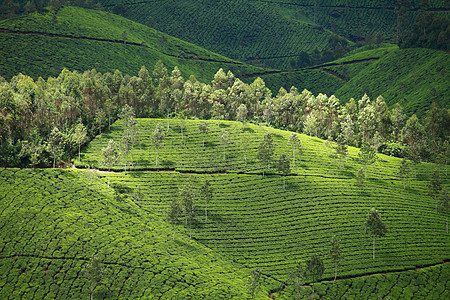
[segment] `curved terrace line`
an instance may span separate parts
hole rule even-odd
[[[120,44],[129,45],[147,48],[151,48],[146,45],[134,42],[128,42],[121,40],[106,39],[89,37],[80,37],[68,35],[50,33],[29,31],[19,31],[11,30],[3,28],[0,28],[0,33],[22,34],[27,35],[36,35],[49,37],[74,39],[81,40],[88,40],[100,42],[104,42]],[[232,64],[242,64],[239,62],[229,61],[225,61],[209,59],[200,58],[196,56],[194,57],[184,57],[166,53],[160,52],[164,55],[181,59],[190,60],[196,60],[210,62]]]

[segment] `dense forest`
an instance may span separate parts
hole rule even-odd
[[[113,73],[99,73],[95,69],[81,73],[64,69],[57,78],[50,77],[46,80],[40,78],[36,81],[22,73],[13,77],[10,82],[0,78],[0,100],[1,166],[50,166],[54,155],[53,144],[57,143],[60,147],[58,156],[61,163],[69,161],[71,156],[84,144],[111,124],[125,105],[134,107],[136,117],[152,117],[214,119],[246,121],[304,133],[348,145],[360,146],[367,143],[379,152],[400,157],[406,156],[413,161],[443,161],[440,156],[448,157],[449,145],[450,111],[433,104],[422,121],[416,115],[408,116],[403,113],[402,107],[398,104],[389,109],[382,95],[372,100],[366,96],[356,100],[351,98],[345,105],[340,105],[340,100],[333,95],[329,96],[322,94],[314,95],[306,90],[300,91],[294,86],[288,91],[282,88],[274,96],[260,77],[248,85],[235,77],[232,72],[217,71],[211,84],[201,83],[192,75],[186,81],[176,66],[170,73],[159,60],[151,74],[143,65],[137,76],[124,75],[118,69]]]

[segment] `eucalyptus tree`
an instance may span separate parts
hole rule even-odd
[[[410,176],[411,169],[410,167],[410,163],[405,156],[404,158],[403,158],[398,170],[398,177],[403,181],[404,191],[406,187],[406,182]]]
[[[240,147],[244,152],[244,160],[245,166],[247,163],[247,151],[250,144],[250,135],[245,133],[241,135],[240,140]]]
[[[102,126],[104,123],[106,118],[106,114],[104,110],[103,109],[99,109],[95,115],[95,119],[94,121],[97,126],[98,126],[99,130],[99,134],[101,134],[101,130]]]
[[[223,104],[219,102],[214,102],[213,106],[212,107],[212,114],[216,117],[217,121],[218,128],[220,124],[219,123],[220,119],[223,118],[223,115],[225,111],[225,108]]]
[[[440,206],[441,208],[444,212],[446,216],[446,232],[448,235],[448,216],[450,208],[449,197],[449,195],[446,188],[444,188],[441,193],[440,198]]]
[[[64,153],[64,134],[60,132],[58,128],[54,127],[49,136],[46,149],[51,155],[53,158],[53,168],[54,170],[56,164],[62,157]]]
[[[340,246],[341,240],[336,237],[338,236],[334,235],[331,243],[331,247],[329,251],[329,253],[331,257],[333,260],[335,268],[335,273],[334,282],[336,281],[337,275],[337,270],[339,263],[340,260],[344,258],[344,253]]]
[[[348,148],[343,139],[342,135],[341,134],[338,138],[334,147],[335,151],[335,157],[336,157],[338,161],[339,171],[339,176],[341,172],[341,168],[345,167],[344,166],[344,160],[347,156],[348,152]]]
[[[205,201],[205,220],[207,220],[207,213],[208,203],[210,203],[212,199],[213,195],[213,189],[209,180],[207,179],[200,187],[200,197],[204,199]]]
[[[207,122],[205,121],[203,121],[199,123],[198,126],[199,129],[202,134],[203,142],[203,148],[205,144],[205,136],[209,131],[209,126]]]
[[[116,143],[112,140],[109,140],[108,145],[106,148],[102,148],[101,152],[102,154],[102,162],[108,169],[109,172],[113,166],[117,163],[119,156],[118,148]],[[110,174],[108,174],[108,188],[110,184]]]
[[[295,290],[299,291],[298,292],[299,300],[301,299],[301,290],[303,282],[304,272],[302,265],[300,261],[298,261],[293,270],[288,274],[287,283],[293,286]]]
[[[190,239],[192,236],[192,230],[191,232],[193,222],[195,217],[195,202],[196,194],[191,182],[189,181],[185,183],[179,188],[179,200],[181,207],[183,213],[185,218],[185,225],[186,227],[189,221],[190,233]]]
[[[438,202],[437,197],[440,193],[442,189],[442,182],[440,178],[440,170],[439,168],[435,168],[431,179],[427,184],[428,190],[428,195],[429,195],[435,198],[435,209],[436,213],[437,211]]]
[[[73,132],[71,136],[73,141],[78,145],[79,162],[81,162],[80,153],[81,144],[85,143],[87,140],[87,130],[86,128],[81,121],[81,117],[79,120],[79,121],[75,127]]]
[[[266,102],[265,100],[265,107],[263,113],[264,120],[266,121],[268,128],[268,132],[269,134],[270,127],[270,123],[274,117],[275,115],[274,106],[271,100],[267,100]]]
[[[382,222],[380,213],[374,208],[372,208],[370,212],[367,214],[365,223],[366,233],[372,234],[373,238],[373,259],[375,259],[375,238],[376,236],[381,237],[386,235],[387,231],[386,225]]]
[[[226,158],[226,148],[227,146],[230,142],[230,136],[228,131],[224,129],[223,129],[219,135],[219,138],[221,142],[223,149],[223,159],[225,162]]]
[[[260,144],[258,148],[258,152],[257,156],[259,160],[261,160],[263,167],[263,177],[264,175],[265,165],[267,162],[267,168],[270,169],[270,161],[272,156],[274,152],[275,147],[272,136],[270,133],[266,133],[263,140]]]
[[[244,129],[245,123],[247,116],[248,112],[247,107],[245,104],[242,104],[238,107],[237,112],[236,119],[241,122],[242,122],[242,129]]]
[[[94,255],[90,258],[90,261],[84,270],[84,274],[90,283],[91,284],[90,297],[91,300],[93,299],[93,293],[95,286],[99,284],[101,282],[103,275],[103,268],[98,258]]]
[[[295,154],[297,150],[301,153],[301,149],[302,145],[300,140],[297,134],[295,133],[291,133],[291,134],[289,137],[288,144],[290,144],[292,148],[293,154],[293,168],[295,168]],[[301,157],[300,160],[301,162]]]
[[[305,262],[305,268],[304,273],[305,277],[312,281],[312,299],[314,299],[314,283],[320,279],[323,274],[325,270],[325,268],[323,262],[317,255],[318,254],[313,254],[310,259]]]
[[[173,198],[170,203],[169,205],[169,209],[167,210],[167,214],[166,218],[169,223],[173,226],[173,241],[175,237],[175,226],[180,223],[180,219],[182,215],[182,207],[178,199],[177,198]]]
[[[317,128],[319,125],[318,117],[316,112],[314,111],[313,111],[307,115],[304,122],[304,130],[306,134],[309,134],[311,140],[311,136],[314,131],[316,138],[318,129]]]
[[[377,159],[377,155],[374,149],[367,143],[363,143],[358,154],[358,157],[365,167],[365,178],[367,181],[367,166],[373,164]]]
[[[155,146],[156,150],[156,167],[158,167],[158,163],[159,149],[164,147],[164,143],[165,133],[163,130],[162,126],[158,123],[155,129],[152,134],[151,139],[152,144]]]
[[[290,164],[289,160],[286,156],[285,154],[280,154],[277,166],[277,170],[283,174],[283,189],[285,189],[285,176],[289,174],[290,172]]]
[[[261,288],[261,281],[262,273],[261,269],[256,269],[252,270],[248,278],[246,287],[248,291],[251,296],[251,299],[255,299],[256,295]]]

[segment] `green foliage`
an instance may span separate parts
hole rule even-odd
[[[114,195],[114,190],[107,187],[106,182],[95,177],[90,190],[86,176],[91,171],[38,169],[0,169],[0,195],[1,227],[0,236],[2,257],[0,261],[1,279],[0,299],[17,298],[26,299],[38,298],[71,299],[87,299],[91,289],[91,281],[86,280],[83,270],[89,263],[93,254],[100,258],[103,271],[101,285],[95,288],[93,298],[120,298],[135,299],[143,297],[169,299],[176,297],[191,298],[237,299],[246,293],[244,283],[249,270],[231,262],[223,255],[218,254],[199,243],[181,234],[172,242],[172,231],[162,217],[139,207],[131,198],[124,194],[120,199]]]
[[[24,72],[36,79],[40,77],[57,76],[63,68],[82,71],[94,68],[101,72],[112,72],[117,69],[130,74],[137,74],[142,65],[153,66],[160,59],[170,69],[176,66],[185,74],[195,74],[197,78],[203,81],[210,81],[217,69],[221,67],[232,70],[237,75],[260,73],[262,69],[237,62],[167,35],[145,26],[106,12],[67,6],[59,10],[57,14],[57,23],[52,22],[53,12],[41,13],[35,13],[17,18],[0,21],[0,27],[11,31],[28,32],[38,32],[38,34],[1,33],[0,40],[2,46],[0,58],[0,74],[8,79],[20,72]],[[127,44],[123,43],[123,31],[127,31]],[[159,42],[162,37],[166,41],[162,46]],[[15,51],[19,44],[21,51]]]

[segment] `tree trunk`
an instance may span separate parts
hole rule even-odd
[[[93,293],[94,285],[94,281],[92,278],[91,285],[91,295],[90,299],[93,300]]]
[[[79,142],[79,161],[81,164],[80,153],[80,146],[81,144]]]
[[[190,221],[190,240],[192,238],[191,229],[192,225],[192,221]]]
[[[373,235],[373,259],[375,259],[375,235]]]
[[[244,150],[244,156],[245,166],[246,164],[246,150]]]
[[[169,111],[167,114],[167,133],[169,130]]]
[[[295,168],[295,148],[293,148],[293,168]]]
[[[336,281],[337,275],[337,263],[335,263],[335,274],[334,283]]]
[[[183,126],[181,126],[181,139],[183,142]]]
[[[223,160],[225,161],[226,160],[225,153],[225,145],[223,151],[224,151],[223,154]]]
[[[437,214],[437,206],[438,202],[437,204],[437,198],[435,194],[435,211]]]
[[[205,144],[204,143],[204,134],[203,137],[203,148]]]
[[[205,218],[207,221],[207,203],[208,203],[206,199],[205,201]]]
[[[156,161],[156,167],[158,167],[158,149],[157,147]]]
[[[108,113],[108,130],[110,130],[110,113]]]
[[[312,288],[312,299],[314,300],[315,296],[314,298],[314,283],[313,281]]]
[[[56,157],[57,156],[54,156],[53,167],[53,169],[55,169]]]
[[[108,189],[110,185],[110,174],[109,172],[108,174]],[[109,171],[110,172],[110,168]]]

